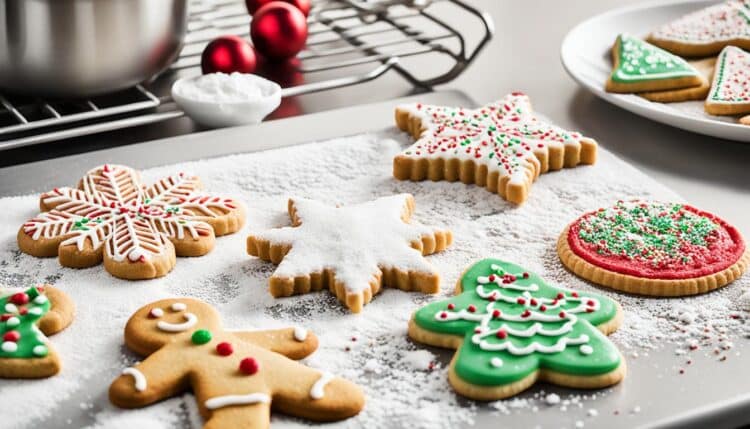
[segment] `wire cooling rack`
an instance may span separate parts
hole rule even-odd
[[[270,66],[259,73],[281,84],[283,98],[365,83],[393,70],[414,86],[427,89],[455,78],[471,63],[493,35],[493,25],[490,17],[461,0],[324,0],[315,2],[308,19],[309,36],[306,47],[295,60],[280,66]],[[51,100],[0,93],[0,150],[4,150],[167,120],[184,115],[171,100],[170,87],[177,78],[200,74],[200,55],[207,42],[220,35],[233,34],[248,38],[249,19],[243,0],[190,0],[188,31],[180,56],[167,70],[154,80],[117,93],[77,100]],[[450,20],[459,14],[470,15],[476,19],[479,34],[472,41]],[[414,67],[411,63],[418,57],[423,65],[426,56],[434,67]]]

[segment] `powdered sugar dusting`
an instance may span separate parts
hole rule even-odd
[[[32,258],[17,251],[16,234],[23,221],[37,213],[38,195],[0,199],[7,213],[0,222],[0,283],[19,287],[38,282],[51,282],[68,293],[78,305],[77,317],[69,328],[49,339],[63,359],[63,373],[47,380],[3,380],[0,399],[4,409],[14,411],[3,416],[3,426],[24,428],[48,419],[78,427],[146,427],[155,422],[166,422],[166,427],[201,427],[194,399],[189,394],[139,410],[118,410],[107,402],[107,389],[112,379],[140,359],[124,347],[122,333],[127,318],[143,304],[169,296],[194,296],[217,306],[228,329],[242,329],[302,326],[320,337],[320,349],[305,361],[308,365],[346,377],[364,387],[368,404],[359,416],[325,427],[466,427],[488,412],[519,414],[553,411],[571,413],[571,417],[593,426],[604,418],[604,408],[596,404],[613,390],[586,393],[555,389],[561,401],[552,408],[545,400],[549,386],[539,386],[515,399],[484,404],[457,397],[447,383],[447,368],[452,353],[411,343],[406,334],[410,314],[425,303],[453,295],[453,286],[466,266],[480,258],[494,257],[519,263],[549,280],[573,288],[601,293],[619,301],[625,310],[622,328],[611,336],[628,360],[648,360],[653,348],[685,349],[685,355],[674,355],[675,363],[683,363],[695,352],[737,359],[731,352],[749,316],[738,298],[749,285],[747,278],[705,296],[676,299],[653,299],[623,295],[589,285],[563,269],[553,246],[560,231],[583,212],[633,197],[680,200],[676,195],[600,148],[599,164],[542,175],[527,202],[518,208],[480,187],[446,182],[399,182],[391,177],[392,157],[408,145],[409,139],[400,133],[386,132],[252,154],[246,154],[147,170],[143,174],[145,182],[182,171],[198,174],[207,188],[237,197],[247,205],[247,228],[233,235],[218,238],[215,250],[202,258],[185,258],[164,278],[139,282],[115,279],[99,267],[80,270],[61,268],[55,259]],[[330,205],[353,204],[404,192],[415,195],[417,209],[413,218],[425,224],[452,229],[455,243],[444,252],[425,258],[440,272],[444,283],[438,297],[386,288],[359,314],[351,314],[329,292],[315,293],[283,299],[271,298],[266,281],[276,267],[245,254],[245,238],[248,232],[290,225],[286,209],[289,196],[307,197]],[[275,413],[272,427],[302,427],[306,422]],[[647,405],[629,402],[617,411],[630,416],[630,409]],[[599,416],[587,416],[586,409],[599,409]],[[667,368],[669,376],[678,377],[673,368]]]

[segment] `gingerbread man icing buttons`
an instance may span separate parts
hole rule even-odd
[[[146,359],[126,370],[110,385],[109,394],[111,403],[124,408],[143,407],[192,388],[201,414],[206,420],[204,429],[220,429],[246,427],[264,428],[269,426],[271,408],[284,413],[316,421],[328,421],[344,419],[357,414],[363,408],[365,399],[360,388],[347,380],[305,366],[292,359],[302,359],[316,350],[318,342],[317,336],[301,327],[266,331],[231,332],[222,329],[218,313],[210,305],[195,299],[182,298],[157,301],[140,308],[129,320],[125,328],[125,344]]]
[[[616,330],[621,322],[621,308],[616,302],[600,295],[579,292],[551,285],[543,279],[517,265],[494,259],[485,259],[474,264],[466,270],[456,286],[456,296],[444,301],[433,302],[415,312],[409,324],[409,336],[419,343],[457,349],[449,369],[449,382],[457,392],[472,399],[495,400],[512,396],[530,387],[539,380],[574,388],[599,388],[616,384],[625,376],[625,359],[606,335]]]
[[[305,199],[290,199],[288,205],[292,226],[253,233],[247,238],[247,253],[279,265],[269,281],[271,294],[276,297],[305,293],[328,288],[353,312],[358,313],[384,285],[429,293],[439,292],[440,276],[433,266],[423,257],[443,250],[452,243],[451,231],[426,226],[410,220],[416,204],[410,194],[400,194],[350,206],[336,207]]]
[[[45,378],[57,374],[61,368],[60,358],[46,337],[53,335],[65,329],[72,322],[75,308],[71,299],[63,292],[48,285],[41,285],[23,290],[0,290],[0,378]]]
[[[575,274],[589,281],[629,293],[659,296],[678,296],[704,293],[730,283],[743,275],[750,261],[750,253],[740,232],[733,226],[714,215],[685,204],[635,200],[616,202],[612,207],[605,207],[582,215],[563,230],[558,240],[557,250],[562,263]]]
[[[240,229],[244,222],[244,207],[237,200],[202,194],[199,178],[182,173],[164,178],[147,187],[142,184],[138,172],[128,167],[116,165],[103,165],[89,171],[80,181],[77,188],[56,188],[40,196],[40,214],[25,223],[17,234],[18,247],[24,252],[37,257],[58,256],[61,265],[76,268],[91,267],[104,261],[105,268],[114,276],[126,279],[148,279],[166,275],[175,266],[175,256],[202,256],[214,248],[215,236],[233,233]]]
[[[482,186],[513,203],[520,204],[527,199],[533,182],[541,173],[574,167],[580,164],[592,164],[596,162],[597,143],[579,133],[562,129],[539,119],[533,112],[529,98],[523,93],[515,92],[498,101],[476,109],[457,108],[416,104],[399,106],[396,110],[396,124],[400,129],[409,133],[417,141],[394,158],[393,174],[396,179],[419,181],[428,179],[434,181],[445,180],[451,182],[459,180],[464,183]]]

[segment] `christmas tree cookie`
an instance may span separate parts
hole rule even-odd
[[[56,188],[40,196],[40,214],[28,221],[18,230],[17,241],[20,249],[27,254],[39,257],[58,256],[61,265],[76,268],[90,267],[103,262],[106,270],[116,277],[127,279],[148,279],[165,275],[175,266],[175,256],[201,256],[212,250],[216,236],[233,233],[240,229],[244,221],[244,208],[238,201],[202,193],[199,178],[182,173],[164,178],[147,187],[141,183],[139,172],[128,167],[116,165],[103,165],[89,171],[80,181],[77,188]]]
[[[622,34],[617,37],[612,49],[614,67],[605,87],[608,92],[630,93],[667,90],[700,86],[705,79],[700,72],[683,59],[667,52],[642,40],[626,34]]]
[[[220,317],[210,305],[196,299],[183,298],[161,300],[142,307],[131,316],[125,328],[125,342],[128,347],[145,358],[142,362],[125,370],[110,386],[109,398],[114,405],[124,408],[141,408],[191,389],[196,398],[199,412],[207,420],[203,429],[269,428],[271,410],[315,421],[341,420],[357,414],[363,408],[365,400],[360,388],[347,380],[303,365],[296,361],[313,353],[318,345],[317,337],[302,327],[256,331],[228,331],[222,328]]]
[[[727,46],[720,54],[717,60],[716,69],[710,90],[704,106],[707,113],[715,115],[733,115],[750,113],[750,53],[733,46]]]
[[[675,54],[683,56],[704,56],[715,55],[728,45],[736,46],[750,50],[750,0],[731,0],[696,11],[684,16],[659,28],[650,34],[648,41]]]
[[[581,164],[592,164],[596,162],[597,145],[595,141],[575,132],[562,129],[537,118],[532,109],[529,98],[521,93],[512,93],[501,100],[475,110],[418,104],[399,106],[396,110],[396,122],[399,128],[410,133],[416,142],[394,158],[393,175],[400,180],[445,180],[451,182],[459,180],[464,183],[482,186],[511,202],[521,204],[527,199],[532,182],[542,173],[567,167],[571,168]]]
[[[631,293],[660,296],[674,296],[700,294],[723,286],[742,276],[750,261],[750,255],[738,230],[716,216],[685,204],[644,201],[619,201],[615,205],[584,214],[568,226],[560,235],[557,246],[558,253],[564,265],[578,276],[598,284]]]
[[[418,342],[434,346],[458,349],[449,367],[449,381],[457,392],[472,399],[493,400],[514,396],[539,381],[576,388],[598,388],[616,384],[625,376],[625,359],[606,336],[618,328],[621,318],[621,309],[617,303],[601,295],[581,293],[551,285],[538,276],[515,264],[493,259],[484,259],[467,268],[456,287],[456,296],[448,300],[431,303],[415,312],[409,324],[409,337]]]
[[[61,368],[60,359],[45,335],[53,335],[69,326],[73,318],[74,306],[70,298],[61,291],[49,285],[33,287],[20,291],[0,290],[0,378],[45,378],[57,374]]]
[[[452,243],[451,231],[429,227],[409,220],[416,206],[410,194],[399,194],[351,206],[333,207],[308,199],[290,199],[288,205],[292,226],[250,234],[247,241],[247,250],[249,254],[279,265],[269,281],[271,294],[275,297],[289,296],[327,288],[353,312],[357,313],[378,293],[383,285],[409,291],[413,290],[428,293],[439,292],[440,278],[438,272],[422,257],[443,250]]]

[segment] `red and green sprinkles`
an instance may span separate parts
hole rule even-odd
[[[571,225],[568,240],[574,252],[592,264],[617,272],[641,277],[670,279],[677,278],[688,278],[711,274],[723,270],[737,261],[744,250],[744,242],[736,230],[716,217],[684,204],[635,201],[628,202],[618,201],[614,206],[598,210],[584,215]]]
[[[0,358],[40,358],[48,355],[49,350],[46,344],[46,339],[36,325],[40,318],[48,312],[51,306],[41,287],[31,287],[22,292],[15,293],[0,297]]]

